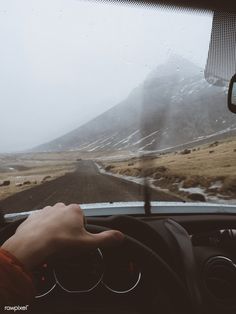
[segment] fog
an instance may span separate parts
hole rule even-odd
[[[171,54],[179,54],[204,68],[206,61],[211,30],[212,16],[207,14],[180,12],[124,5],[66,0],[0,0],[0,104],[1,108],[0,129],[0,152],[22,151],[51,140],[76,128],[125,99],[132,90],[143,82],[148,74],[158,65],[166,61]]]

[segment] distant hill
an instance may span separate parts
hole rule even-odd
[[[134,89],[126,99],[109,110],[71,132],[48,143],[44,144],[33,149],[35,151],[72,151],[76,150],[105,152],[117,150],[140,151],[148,151],[159,150],[210,137],[225,134],[236,128],[236,120],[234,115],[227,110],[227,92],[225,87],[218,87],[210,85],[204,78],[203,70],[184,58],[177,56],[173,56],[164,64],[157,67],[146,79],[141,85]]]

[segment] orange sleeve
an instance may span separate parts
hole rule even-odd
[[[26,305],[31,304],[35,294],[35,290],[33,284],[31,274],[27,271],[22,263],[17,260],[14,256],[4,249],[0,248],[0,306],[15,305]]]

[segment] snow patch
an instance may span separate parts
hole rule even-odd
[[[179,187],[180,192],[181,191],[184,191],[191,194],[195,193],[200,194],[202,194],[205,198],[207,202],[223,204],[236,204],[236,199],[230,199],[225,196],[218,193],[216,194],[218,195],[209,195],[206,190],[206,189],[199,186],[198,187],[194,187],[186,188]],[[220,188],[222,185],[221,181],[217,181],[211,185],[210,189],[216,188]]]
[[[86,149],[94,145],[95,144],[96,144],[101,140],[99,139],[91,143],[84,147],[82,148],[85,149]]]
[[[204,189],[199,186],[198,187],[194,187],[186,188],[179,187],[179,190],[182,191],[192,194],[195,193],[199,194],[203,194],[206,198],[207,194],[205,193],[205,189]]]
[[[120,144],[124,144],[128,142],[129,142],[129,141],[133,136],[139,132],[141,131],[139,129],[137,130],[132,133],[127,137],[121,140],[112,146],[114,147],[119,145]]]
[[[142,151],[147,147],[153,144],[156,140],[157,139],[153,139],[152,141],[141,148],[140,147],[140,151]]]
[[[222,182],[218,180],[218,181],[213,182],[210,187],[210,189],[218,189],[222,187]]]
[[[100,148],[100,145],[99,145],[97,146],[96,146],[88,150],[90,152],[92,152]]]
[[[159,132],[160,132],[160,130],[156,130],[158,131],[153,132],[150,134],[144,137],[132,144],[134,146],[140,143],[146,139],[154,135]]]

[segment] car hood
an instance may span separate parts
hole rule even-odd
[[[236,213],[236,205],[208,203],[198,202],[200,203],[192,202],[155,202],[157,201],[151,203],[151,214],[192,214],[225,213],[223,214],[231,213],[229,214]],[[113,203],[102,203],[82,204],[80,205],[84,212],[85,216],[90,217],[94,217],[116,215],[141,215],[145,216],[146,215],[143,202],[115,202]],[[5,214],[4,217],[6,221],[13,221],[22,218],[27,217],[31,213],[36,211],[31,211]]]

